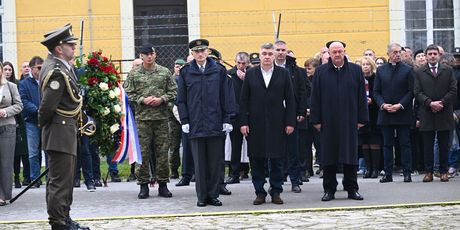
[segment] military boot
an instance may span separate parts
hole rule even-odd
[[[149,192],[148,183],[144,184],[141,184],[140,187],[140,191],[138,195],[138,198],[141,199],[147,199],[145,198],[149,197]]]
[[[172,193],[168,190],[166,182],[160,182],[159,184],[158,195],[162,197],[172,197]]]

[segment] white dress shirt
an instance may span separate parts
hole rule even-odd
[[[273,73],[274,68],[273,66],[267,71],[263,71],[265,70],[261,67],[260,66],[263,77],[264,82],[267,88],[269,84]]]

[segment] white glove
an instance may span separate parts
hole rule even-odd
[[[233,126],[231,124],[227,123],[223,123],[223,130],[221,130],[228,134],[229,133],[233,130]]]
[[[182,127],[182,132],[187,133],[191,132],[190,131],[189,128],[189,124],[183,124]]]

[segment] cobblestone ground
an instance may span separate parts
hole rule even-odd
[[[294,212],[288,213],[258,214],[230,215],[199,216],[183,217],[153,218],[125,219],[87,221],[78,221],[82,224],[88,226],[92,229],[178,229],[182,230],[191,229],[303,229],[307,228],[318,229],[334,229],[338,228],[343,229],[460,229],[460,205],[449,205],[445,206],[428,206],[413,208],[362,209],[361,210],[339,211]],[[0,229],[10,230],[11,229],[50,229],[46,222],[40,222],[39,223],[7,224],[0,225]]]

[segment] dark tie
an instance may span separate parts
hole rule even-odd
[[[200,66],[200,71],[203,73],[205,71],[205,67],[204,66]]]
[[[432,65],[431,70],[434,76],[438,75],[437,74],[436,66],[433,66]]]

